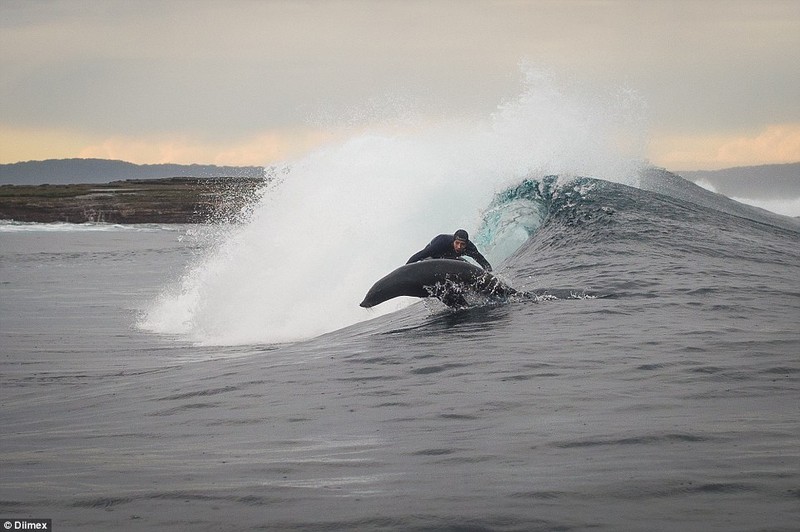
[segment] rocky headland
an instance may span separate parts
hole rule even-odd
[[[208,178],[177,177],[156,179],[135,179],[111,182],[106,184],[10,185],[0,185],[0,219],[24,222],[68,222],[72,223],[101,222],[124,224],[145,223],[198,223],[233,220],[259,197],[259,192],[268,181],[264,178],[237,177],[225,178]]]
[[[274,176],[274,170],[256,166],[234,166],[162,164],[137,164],[116,160],[94,159],[52,159],[41,161],[29,161],[0,165],[0,219],[24,222],[68,222],[72,223],[99,222],[127,224],[138,223],[197,223],[231,220],[259,197],[259,192]]]

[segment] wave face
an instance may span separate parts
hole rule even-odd
[[[190,267],[179,284],[166,289],[139,324],[144,330],[179,335],[202,344],[236,344],[285,342],[313,337],[409,305],[409,299],[384,305],[369,314],[357,305],[372,283],[404,262],[437,234],[463,228],[477,235],[483,214],[497,192],[516,185],[530,175],[579,174],[635,184],[638,179],[643,135],[633,95],[626,94],[589,98],[562,90],[545,76],[529,72],[521,95],[499,106],[496,113],[484,121],[441,124],[387,134],[360,134],[341,144],[329,146],[287,165],[280,178],[272,183],[246,223],[214,238],[208,245],[210,251]],[[490,245],[486,257],[498,265],[510,254],[519,235],[493,235],[483,231],[478,241]]]
[[[800,265],[800,225],[794,220],[740,204],[715,194],[691,195],[703,189],[666,172],[650,170],[644,180],[650,187],[657,175],[661,177],[659,192],[588,178],[557,179],[551,178],[523,183],[506,203],[518,212],[520,198],[531,196],[531,216],[515,218],[502,229],[506,232],[527,232],[539,218],[543,220],[505,263],[506,272],[513,278],[538,288],[568,284],[573,289],[584,289],[620,297],[669,298],[685,290],[703,293],[707,290],[719,291],[732,299],[737,297],[735,291],[745,288],[745,279],[753,280],[753,289],[766,290],[777,296],[796,293],[789,271],[767,283],[756,282],[761,273],[777,267]]]

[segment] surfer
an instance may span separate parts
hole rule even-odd
[[[435,237],[425,248],[411,256],[406,264],[410,264],[416,262],[429,258],[440,259],[460,259],[463,254],[474,259],[485,270],[490,272],[492,269],[490,264],[478,250],[474,243],[470,241],[467,231],[460,229],[453,234],[441,234]]]

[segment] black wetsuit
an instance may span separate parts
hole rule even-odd
[[[471,257],[482,267],[487,271],[491,271],[491,266],[485,258],[471,241],[467,240],[465,250],[462,254],[458,254],[453,247],[454,237],[452,234],[441,234],[436,237],[422,250],[413,255],[407,262],[407,264],[420,261],[427,258],[458,259],[463,255]]]

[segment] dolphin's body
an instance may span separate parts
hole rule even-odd
[[[398,296],[427,297],[437,297],[449,306],[465,306],[466,302],[462,294],[466,290],[471,290],[483,295],[505,297],[518,293],[481,268],[465,261],[450,259],[429,259],[401,266],[375,283],[359,306],[369,308]]]

